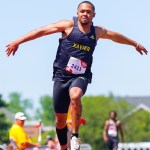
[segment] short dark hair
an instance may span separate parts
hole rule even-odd
[[[84,3],[90,4],[93,8],[94,12],[95,10],[95,6],[89,1],[83,1],[78,5],[78,9],[80,5]]]
[[[109,116],[111,113],[114,113],[116,118],[117,116],[117,112],[113,110],[109,112]]]

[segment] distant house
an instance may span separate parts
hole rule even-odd
[[[125,100],[130,104],[136,106],[141,105],[139,104],[144,104],[146,106],[150,108],[150,96],[140,96],[142,97],[139,96],[135,97],[137,96],[133,97],[128,96],[124,97],[120,97]],[[118,98],[119,98],[119,97],[118,96]]]
[[[9,120],[10,122],[14,122],[14,113],[13,113],[9,111],[4,107],[1,107],[0,109],[0,113],[6,114],[5,115],[8,121]]]
[[[34,137],[38,137],[39,133],[39,128],[36,128],[36,127],[39,123],[38,119],[37,121],[33,120],[35,121],[26,120],[25,123],[24,127],[23,127],[27,134],[30,138]]]
[[[150,114],[150,96],[146,96],[138,97],[139,96],[135,97],[131,97],[128,96],[124,97],[116,97],[116,100],[121,99],[126,100],[124,101],[128,101],[126,102],[133,106],[133,108],[130,112],[126,113],[126,114],[123,118],[127,117],[131,115],[135,112],[140,111],[138,110],[143,110],[149,112]]]
[[[24,129],[30,138],[31,137],[38,137],[39,133],[39,128],[36,127],[39,125],[39,121],[37,120],[32,120],[34,121],[28,120],[25,121]],[[41,129],[42,133],[45,132],[52,131],[50,130],[55,130],[55,127],[53,126],[48,125],[50,126],[44,126],[42,123],[41,125]]]
[[[147,111],[149,114],[150,112],[150,108],[144,104],[140,104],[134,108],[123,117],[124,118],[125,118],[132,115],[134,113],[138,111],[142,111],[140,110]]]

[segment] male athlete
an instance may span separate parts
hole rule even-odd
[[[10,43],[7,47],[6,52],[8,56],[15,54],[20,44],[32,40],[48,35],[59,32],[62,33],[62,37],[59,40],[59,44],[56,56],[54,63],[54,70],[53,77],[54,85],[53,92],[54,108],[56,119],[56,130],[61,147],[61,150],[67,150],[67,130],[66,121],[69,104],[72,108],[71,114],[72,116],[72,129],[71,150],[79,150],[80,148],[78,137],[78,132],[80,123],[80,119],[82,111],[81,97],[83,96],[86,91],[88,83],[91,83],[92,76],[91,69],[93,58],[93,53],[99,39],[108,39],[118,43],[130,45],[134,47],[136,51],[142,55],[143,53],[147,54],[148,52],[142,45],[131,39],[119,33],[108,30],[103,27],[99,26],[94,26],[92,21],[95,16],[95,7],[91,2],[87,1],[83,1],[78,5],[77,12],[77,17],[74,17],[73,20],[62,20],[57,22],[40,28],[32,31]]]
[[[117,115],[116,111],[111,111],[109,114],[109,119],[105,121],[105,124],[103,132],[103,135],[104,143],[105,141],[109,150],[117,150],[118,146],[118,140],[119,142],[118,135],[119,130],[120,132],[122,141],[124,142],[124,136],[122,127],[121,122],[121,121],[116,119]]]

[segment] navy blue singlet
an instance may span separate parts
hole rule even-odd
[[[60,38],[59,40],[59,44],[56,56],[56,58],[53,65],[53,81],[67,81],[74,78],[79,77],[83,77],[87,78],[88,82],[91,83],[92,75],[91,68],[93,60],[93,55],[92,57],[96,44],[97,44],[95,30],[95,29],[92,23],[91,28],[91,29],[89,33],[85,33],[87,34],[81,32],[78,27],[78,18],[76,17],[74,17],[74,25],[73,29],[69,35],[65,38]],[[71,56],[87,63],[87,67],[85,73],[83,74],[73,74],[67,71],[66,70],[66,66]]]

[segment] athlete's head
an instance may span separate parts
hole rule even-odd
[[[94,13],[95,11],[95,6],[89,1],[82,1],[78,6],[79,9],[80,5],[84,3],[89,4],[92,6]]]
[[[78,5],[77,12],[78,17],[79,21],[82,25],[86,25],[91,24],[92,20],[95,16],[95,8],[93,4],[91,2],[87,1],[84,1],[82,2]]]
[[[117,116],[117,112],[115,111],[111,111],[109,112],[109,116],[111,119],[115,119]]]

